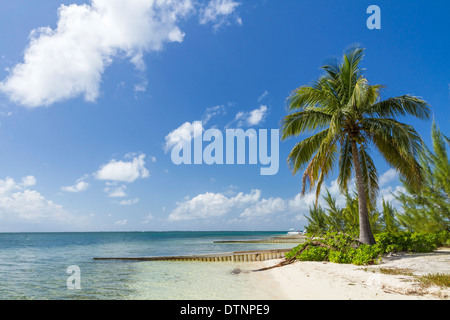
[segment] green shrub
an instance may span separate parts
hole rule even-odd
[[[354,253],[353,250],[355,250],[354,248],[352,251],[348,252],[344,252],[335,250],[331,250],[329,256],[329,261],[335,263],[341,263],[348,264],[352,263]]]
[[[438,245],[437,244],[437,238],[436,234],[412,233],[410,239],[410,245],[408,249],[410,249],[407,251],[414,252],[430,252],[436,249]]]
[[[377,245],[381,247],[381,249],[384,253],[395,252],[405,251],[406,245],[405,237],[397,234],[384,233],[380,233],[375,235],[375,238]]]
[[[324,244],[329,246],[336,250],[341,251],[345,251],[349,249],[347,248],[357,247],[358,245],[358,241],[354,239],[354,238],[347,234],[339,233],[327,233],[323,239],[322,240]]]
[[[352,264],[359,265],[376,264],[380,258],[383,252],[381,246],[377,245],[370,245],[362,244],[355,252],[352,259]]]
[[[438,245],[441,246],[450,246],[450,232],[448,231],[442,231],[436,234],[437,236]]]
[[[329,253],[329,249],[324,247],[312,246],[310,247],[309,247],[298,256],[298,260],[303,261],[325,261]]]
[[[408,231],[405,231],[397,234],[383,233],[375,235],[376,242],[383,248],[384,253],[405,251],[406,252],[431,252],[446,242],[449,238],[449,232],[446,231],[438,233],[412,233]]]
[[[306,243],[303,243],[297,246],[292,249],[285,255],[286,259],[290,259],[295,257],[299,251],[305,247]]]
[[[361,244],[350,236],[346,234],[338,233],[327,233],[322,239],[309,239],[304,243],[297,246],[290,251],[285,258],[294,258],[301,261],[328,261],[336,263],[349,263],[359,265],[375,264],[381,259],[382,255],[387,253],[404,251],[409,252],[431,252],[444,243],[448,242],[450,238],[450,233],[446,231],[439,233],[412,233],[407,231],[395,234],[387,233],[381,233],[375,235],[377,243],[374,245]],[[299,254],[302,249],[305,250]]]

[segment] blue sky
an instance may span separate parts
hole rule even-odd
[[[174,165],[165,146],[180,128],[189,130],[196,121],[203,121],[204,129],[215,128],[224,132],[226,128],[278,129],[282,118],[286,114],[286,99],[292,90],[320,77],[320,67],[330,58],[339,57],[350,44],[358,43],[367,50],[362,64],[370,83],[386,85],[382,98],[405,94],[420,96],[430,103],[434,117],[443,132],[448,134],[450,91],[448,55],[449,45],[448,13],[450,5],[447,1],[349,1],[263,0],[154,1],[150,0],[20,1],[0,2],[0,232],[34,231],[209,230],[273,230],[302,229],[314,191],[300,198],[301,176],[292,176],[286,162],[289,151],[299,138],[280,142],[280,166],[277,175],[260,176],[260,165]],[[374,152],[381,187],[380,194],[389,199],[400,186],[396,173]],[[368,5],[377,4],[381,10],[381,29],[369,30],[366,25]],[[425,142],[429,144],[431,122],[407,118],[402,120],[415,126]],[[325,185],[340,199],[334,176],[330,176]]]

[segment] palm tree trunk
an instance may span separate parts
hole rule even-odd
[[[359,226],[360,228],[359,241],[365,244],[372,245],[376,243],[371,228],[369,218],[368,208],[367,203],[367,196],[365,190],[364,181],[361,170],[361,165],[359,160],[358,149],[356,141],[352,140],[351,144],[352,146],[352,150],[353,162],[355,170],[357,191],[358,195],[359,217]]]

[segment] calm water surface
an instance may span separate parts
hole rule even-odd
[[[248,263],[167,262],[161,261],[150,262],[94,261],[92,257],[119,257],[183,255],[277,248],[290,248],[292,244],[218,244],[213,242],[217,240],[238,240],[259,239],[285,233],[269,232],[88,232],[84,233],[0,233],[0,299],[174,299],[263,299],[268,297],[254,288],[259,284],[252,282],[246,274],[232,275],[231,271],[236,268],[250,268]],[[69,290],[67,286],[68,273],[67,268],[74,265],[80,267],[80,290]]]

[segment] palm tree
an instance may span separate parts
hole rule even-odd
[[[362,243],[375,244],[369,220],[368,201],[374,201],[378,191],[378,175],[373,161],[369,154],[370,149],[373,145],[389,164],[399,172],[400,176],[412,185],[419,186],[422,180],[421,167],[417,160],[417,156],[421,148],[421,139],[413,127],[395,120],[396,116],[411,115],[421,119],[428,119],[430,111],[426,102],[414,96],[404,95],[381,101],[380,97],[382,85],[370,85],[359,66],[364,56],[364,49],[355,46],[346,51],[341,62],[336,60],[323,66],[324,75],[310,85],[305,85],[294,90],[288,99],[288,110],[292,113],[284,117],[282,123],[282,140],[310,131],[314,134],[295,145],[288,157],[288,163],[294,175],[304,168],[302,195],[308,182],[311,189],[317,182],[316,193],[316,204],[320,193],[320,187],[324,180],[331,172],[334,164],[338,163],[339,171],[338,182],[341,192],[346,193],[353,171],[355,175],[358,198],[359,222],[359,239]]]

